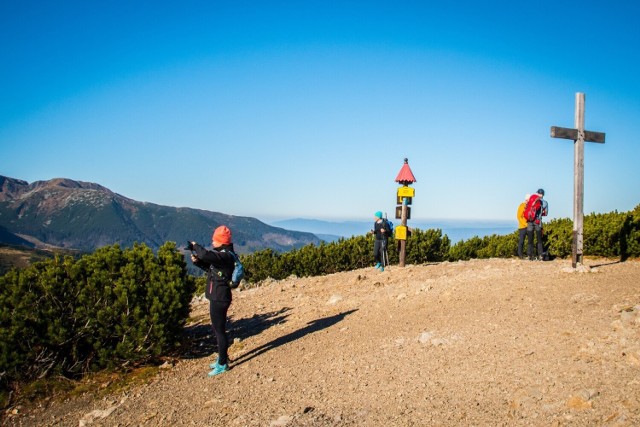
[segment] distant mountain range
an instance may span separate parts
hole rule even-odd
[[[512,233],[518,228],[515,219],[513,221],[505,220],[408,220],[408,227],[424,230],[431,229],[440,229],[454,243],[476,236],[481,237],[494,234],[502,235]],[[270,225],[292,230],[311,232],[323,240],[332,241],[342,238],[349,238],[353,236],[363,235],[373,228],[373,218],[369,221],[355,221],[351,220],[341,221],[328,221],[312,219],[298,218],[274,221]],[[400,220],[389,218],[396,225],[400,224]]]
[[[366,234],[372,227],[373,222],[351,221],[343,221],[337,222],[309,219],[296,218],[292,219],[280,220],[271,222],[271,225],[291,230],[310,232],[314,234],[323,240],[328,241],[332,241],[337,240],[342,237],[347,238],[354,236]]]
[[[62,178],[30,183],[21,180],[0,175],[0,243],[40,248],[55,247],[90,252],[100,247],[117,243],[126,248],[136,242],[143,243],[155,250],[167,241],[175,241],[179,247],[184,247],[187,240],[194,240],[206,246],[210,245],[212,231],[222,223],[232,230],[235,250],[240,253],[249,253],[268,248],[278,251],[286,251],[309,244],[320,244],[320,239],[311,232],[292,231],[266,224],[254,218],[227,215],[222,213],[196,209],[171,207],[136,201],[118,194],[98,184],[71,180]]]

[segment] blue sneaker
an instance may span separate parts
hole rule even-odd
[[[217,361],[221,359],[216,359],[216,363],[209,363],[209,367],[212,369],[216,369],[216,368],[221,365]]]
[[[380,266],[380,271],[383,272],[384,272],[384,267],[382,266]]]
[[[381,264],[380,263],[376,263],[375,268],[377,268],[377,269],[381,267]]]
[[[214,365],[213,369],[208,374],[209,378],[223,373],[228,371],[230,369],[229,368],[228,364],[220,365],[216,362]]]

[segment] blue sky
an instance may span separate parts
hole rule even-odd
[[[606,133],[606,144],[585,144],[585,213],[630,210],[640,203],[640,25],[640,3],[619,1],[455,2],[226,1],[188,1],[174,2],[56,2],[0,2],[0,174],[32,182],[60,177],[98,183],[129,198],[165,205],[191,207],[268,220],[300,217],[324,219],[370,219],[377,209],[394,215],[396,178],[406,156],[416,178],[413,219],[512,219],[523,195],[544,187],[552,218],[571,217],[573,196],[573,141],[550,138],[550,126],[574,127],[575,92],[586,93],[586,129]]]

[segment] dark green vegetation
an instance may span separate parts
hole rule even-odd
[[[270,277],[274,279],[282,279],[292,275],[300,277],[328,274],[371,266],[373,262],[373,236],[358,236],[348,239],[343,239],[330,243],[323,243],[318,246],[308,246],[280,254],[267,249],[241,258],[245,266],[247,281],[256,282]],[[446,261],[450,244],[449,237],[442,235],[441,230],[414,230],[407,251],[405,262],[411,264],[420,264],[428,262]],[[394,264],[398,262],[397,243],[390,239],[388,251],[390,263]]]
[[[132,248],[123,250],[117,245],[104,247],[91,254],[75,259],[69,256],[38,262],[23,270],[14,269],[0,278],[0,377],[4,390],[13,383],[58,375],[76,379],[84,373],[124,366],[132,367],[153,361],[174,349],[179,343],[190,309],[190,302],[195,289],[194,279],[187,275],[183,256],[170,241],[159,248],[156,256],[148,246],[135,244]]]
[[[269,277],[276,279],[282,279],[292,275],[302,277],[347,271],[372,265],[373,236],[360,236],[318,246],[308,246],[281,254],[270,250],[263,250],[242,258],[247,270],[247,280],[252,281],[259,281]],[[414,230],[408,241],[405,259],[405,264],[421,264],[433,262],[466,260],[477,258],[511,257],[516,255],[518,236],[517,230],[507,235],[494,235],[483,237],[475,237],[461,241],[452,246],[448,237],[442,235],[441,230]],[[640,256],[640,204],[633,211],[625,213],[591,214],[584,217],[584,255],[624,259]],[[558,219],[544,225],[544,247],[552,257],[566,258],[571,255],[572,231],[572,221],[568,219]],[[398,262],[398,243],[391,240],[388,249],[391,265]]]
[[[613,212],[604,214],[589,214],[584,217],[584,255],[591,256],[613,258],[618,258],[623,261],[631,257],[640,257],[640,204],[631,211],[624,213]],[[516,250],[518,235],[517,231],[511,234],[500,236],[496,235],[488,236],[482,238],[476,237],[458,243],[449,249],[448,260],[452,261],[476,258],[509,257],[516,255]],[[543,238],[545,250],[553,257],[565,258],[571,256],[572,248],[572,234],[573,222],[569,219],[555,219],[544,225],[543,230],[544,234]]]

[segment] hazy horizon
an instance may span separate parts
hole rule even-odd
[[[498,221],[483,220],[477,221],[471,220],[467,221],[463,220],[426,221],[417,220],[413,221],[409,220],[406,226],[423,230],[432,229],[440,229],[454,242],[476,236],[481,237],[493,234],[508,234],[517,230],[517,221]],[[364,235],[373,227],[373,218],[369,221],[325,221],[318,219],[297,219],[265,222],[270,225],[294,231],[310,232],[316,235],[324,235],[348,238],[353,236]],[[394,225],[400,225],[401,220],[391,219]]]

